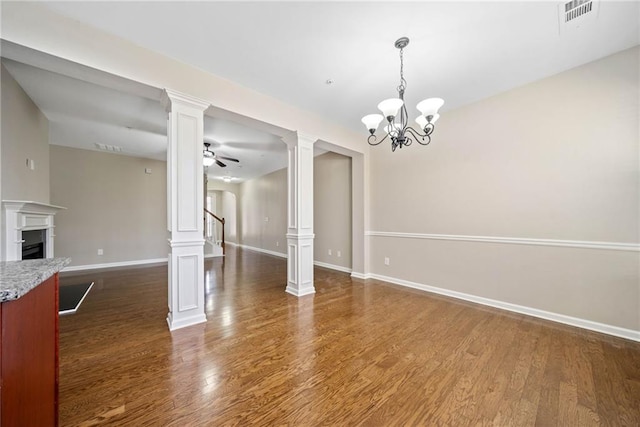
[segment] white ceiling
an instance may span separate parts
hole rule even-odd
[[[348,128],[365,132],[359,118],[374,111],[379,101],[394,96],[399,80],[399,58],[393,43],[398,37],[407,36],[412,40],[405,50],[405,76],[408,82],[407,95],[410,116],[417,112],[414,107],[421,99],[435,96],[445,98],[443,112],[603,57],[638,44],[640,7],[637,1],[601,1],[594,21],[572,31],[560,31],[558,6],[565,2],[543,1],[349,2],[46,2],[50,9],[143,46],[323,116]],[[332,86],[324,83],[333,78]]]
[[[593,19],[574,28],[560,26],[559,7],[563,2],[332,2],[43,2],[45,7],[138,44],[315,113],[366,135],[359,118],[375,111],[378,101],[394,96],[399,80],[399,58],[393,43],[398,37],[407,36],[412,40],[405,50],[406,99],[411,117],[416,112],[414,105],[423,98],[437,96],[446,99],[440,113],[600,58],[640,43],[640,4],[635,1],[618,2],[604,1],[597,4]],[[51,143],[93,149],[95,142],[123,147],[123,154],[162,159],[166,158],[166,125],[164,111],[155,96],[145,97],[112,89],[6,60],[10,72],[51,121]],[[241,159],[240,165],[228,161],[228,168],[210,167],[211,178],[231,175],[245,180],[287,166],[284,145],[276,135],[242,126],[233,121],[205,117],[205,138],[218,154]]]
[[[165,160],[167,145],[167,127],[165,110],[159,101],[160,91],[153,93],[151,98],[125,92],[28,65],[5,58],[2,63],[49,120],[49,144],[99,151],[98,144],[117,147],[121,150],[117,154]],[[287,166],[286,146],[279,137],[227,120],[205,116],[204,125],[204,139],[211,144],[210,149],[218,155],[236,158],[241,162],[222,161],[227,165],[224,169],[216,165],[207,168],[210,179],[234,178],[233,183],[261,176]],[[322,154],[323,150],[316,150],[316,154]]]

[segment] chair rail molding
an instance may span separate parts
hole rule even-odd
[[[514,244],[523,245],[550,246],[560,247],[577,248],[610,250],[629,251],[640,252],[640,243],[607,242],[597,241],[565,240],[526,238],[464,235],[428,234],[420,233],[392,232],[374,231],[367,231],[365,235],[376,237],[386,237],[412,239],[443,240],[488,243]]]

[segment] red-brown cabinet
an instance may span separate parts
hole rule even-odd
[[[0,394],[1,402],[0,423],[1,427],[26,426],[36,426],[41,427],[58,426],[58,273],[55,274],[17,299],[0,303]]]

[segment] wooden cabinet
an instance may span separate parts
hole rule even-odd
[[[58,275],[57,273],[18,299],[0,304],[0,394],[1,402],[0,423],[1,427],[26,426],[35,426],[42,427],[58,425]]]

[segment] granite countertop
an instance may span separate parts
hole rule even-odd
[[[50,258],[43,259],[16,261],[8,261],[0,262],[0,302],[4,302],[18,299],[69,264],[71,258]]]

